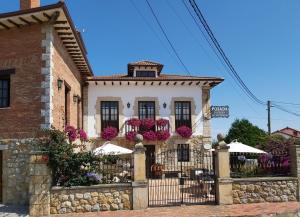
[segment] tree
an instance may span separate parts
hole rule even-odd
[[[254,125],[246,119],[242,119],[240,120],[238,119],[233,122],[229,131],[225,138],[225,142],[229,143],[236,139],[240,142],[253,147],[260,144],[264,144],[266,142],[267,136],[266,132],[258,127]]]

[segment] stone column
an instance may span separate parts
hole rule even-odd
[[[146,163],[145,150],[146,150],[142,143],[143,138],[142,135],[138,135],[137,134],[136,139],[137,144],[135,145],[134,154],[133,152],[134,158],[134,182],[132,183],[133,189],[133,209],[135,210],[140,209],[144,209],[148,207],[148,186],[146,176]]]
[[[215,162],[216,184],[216,200],[219,205],[232,204],[233,204],[232,185],[232,179],[230,176],[230,162],[229,160],[230,156],[229,151],[229,147],[224,141],[223,137],[219,134],[218,137],[219,142],[216,148],[215,149]]]
[[[300,146],[299,144],[295,144],[290,147],[291,165],[291,172],[292,176],[297,177],[298,179],[297,196],[297,200],[300,201]]]
[[[40,152],[36,152],[31,154],[29,168],[30,172],[29,193],[30,200],[29,205],[29,210],[30,216],[45,216],[50,215],[50,199],[51,177],[51,173],[49,168],[47,165],[49,159],[47,154]]]
[[[211,138],[211,125],[210,121],[211,117],[210,112],[210,88],[208,87],[203,87],[202,90],[202,103],[203,121],[203,144],[207,144],[206,143],[210,144],[212,143]]]

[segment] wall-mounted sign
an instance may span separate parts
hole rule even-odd
[[[211,118],[228,118],[229,116],[229,106],[211,106],[210,110],[211,112]]]

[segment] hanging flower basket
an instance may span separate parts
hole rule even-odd
[[[145,128],[146,129],[150,129],[155,125],[155,121],[153,119],[147,118],[148,119],[143,119],[141,122],[141,126]]]
[[[177,134],[178,134],[184,138],[190,138],[192,135],[192,129],[186,126],[182,126],[176,129]]]
[[[125,136],[127,140],[132,141],[134,141],[137,134],[136,132],[132,131],[128,132],[127,132]]]
[[[158,131],[156,132],[157,140],[162,141],[163,141],[167,140],[170,136],[170,135],[169,131],[165,130],[160,130],[162,131]]]
[[[151,141],[155,141],[157,138],[157,136],[155,132],[153,131],[145,131],[147,132],[143,133],[143,138],[146,140]]]
[[[113,127],[108,127],[104,129],[101,133],[101,138],[107,141],[109,141],[116,137],[117,137],[118,133],[118,132],[117,128]]]
[[[164,127],[168,125],[169,121],[169,120],[161,118],[162,119],[157,120],[156,122],[157,126],[162,127]]]
[[[141,120],[140,120],[136,118],[132,118],[128,120],[127,123],[129,125],[133,127],[139,127],[141,124]]]

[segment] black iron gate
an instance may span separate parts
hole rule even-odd
[[[170,149],[159,153],[154,153],[150,156],[147,156],[147,163],[150,169],[148,176],[148,184],[149,206],[171,206],[183,204],[215,204],[215,179],[213,153],[210,151],[206,151],[198,149],[189,149],[188,145],[178,145],[178,147],[174,149]]]

